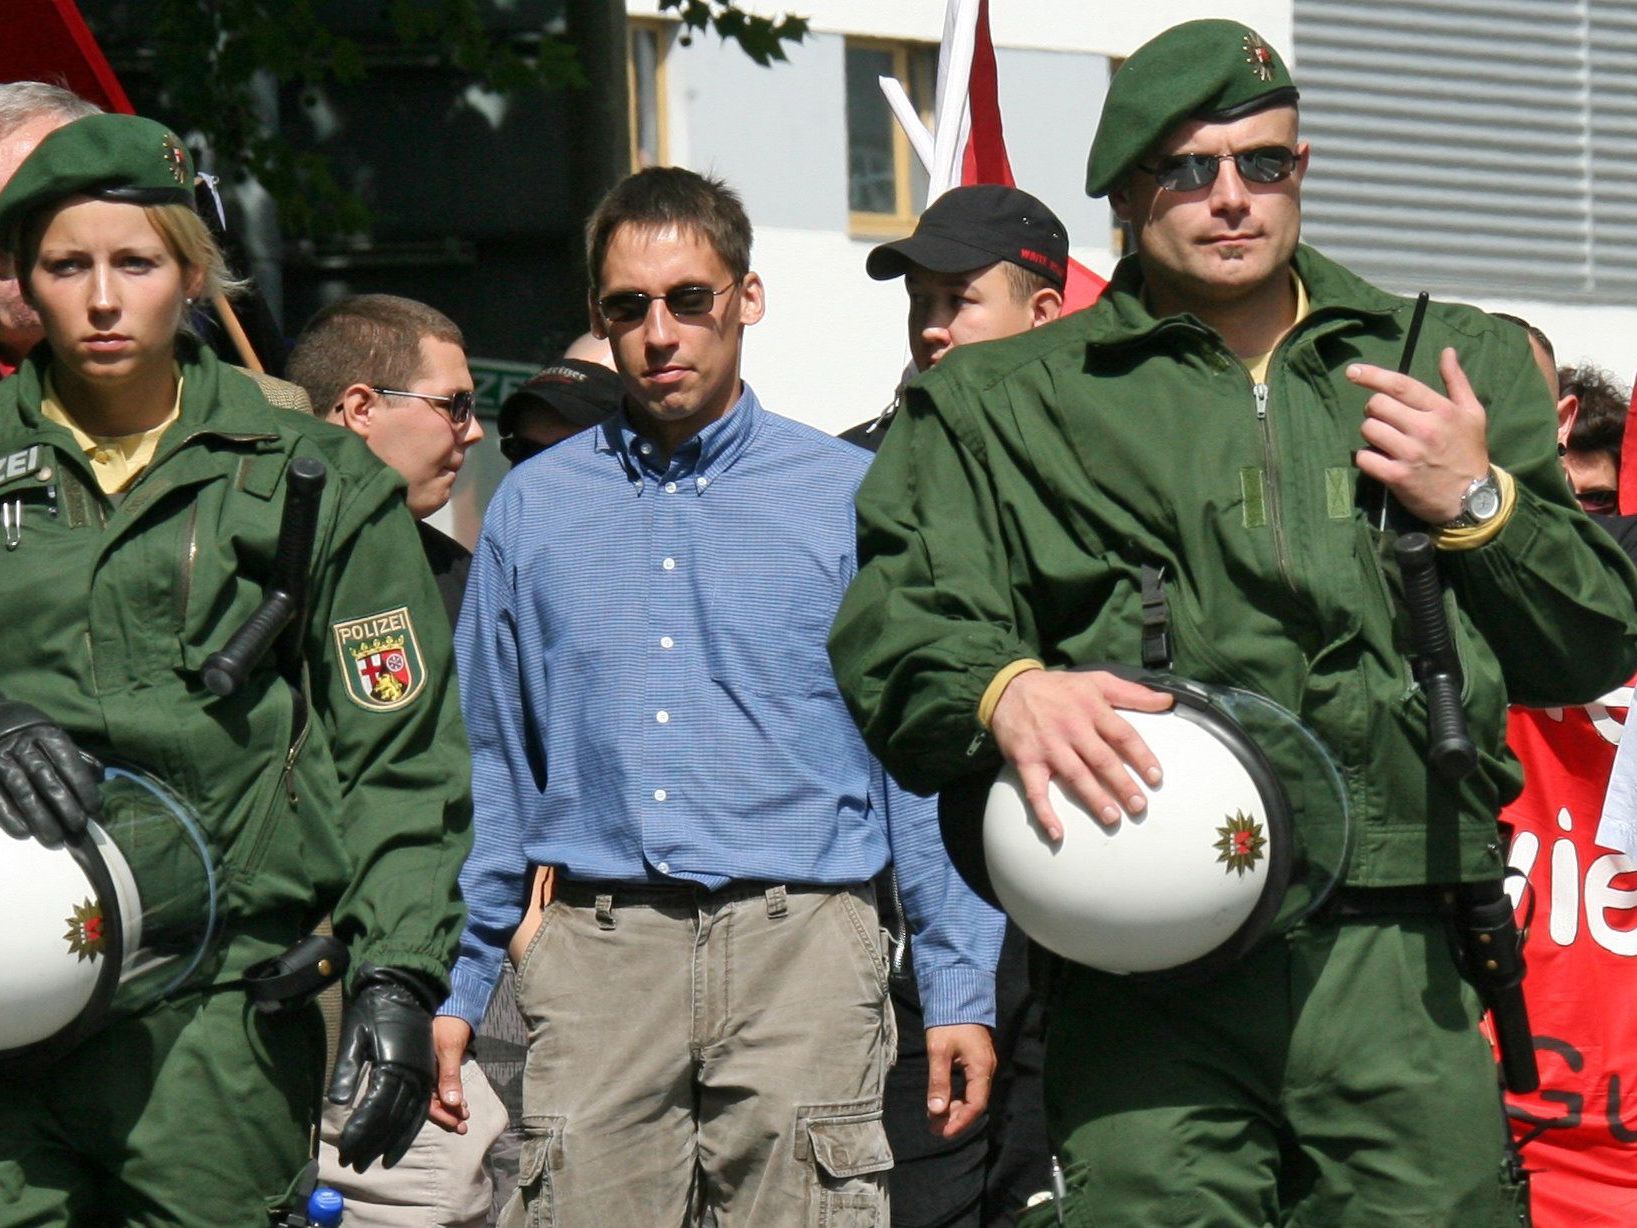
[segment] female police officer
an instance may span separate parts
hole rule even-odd
[[[347,1163],[400,1155],[427,1110],[431,1064],[429,1025],[462,920],[455,877],[469,843],[469,765],[450,672],[448,631],[396,478],[349,433],[268,405],[248,378],[219,362],[184,331],[189,301],[219,288],[223,261],[191,208],[191,159],[164,126],[132,116],[96,115],[73,122],[44,139],[0,195],[0,232],[47,338],[0,388],[0,627],[0,858],[13,840],[77,841],[96,808],[94,759],[129,763],[160,779],[197,813],[217,874],[222,941],[207,984],[133,1018],[112,1020],[64,1057],[10,1080],[0,1104],[0,1224],[73,1222],[261,1223],[302,1166],[321,1088],[322,1034],[315,1008],[262,1014],[232,984],[248,966],[288,948],[328,910],[353,959],[334,1097],[350,1099],[365,1060],[374,1068],[341,1142]],[[219,699],[201,681],[201,665],[256,608],[271,571],[288,465],[312,457],[327,468],[299,647],[259,666],[233,694]]]

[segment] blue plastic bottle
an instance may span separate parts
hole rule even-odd
[[[307,1207],[307,1217],[312,1228],[335,1228],[342,1223],[344,1204],[343,1196],[337,1191],[326,1186],[318,1186],[309,1197]]]

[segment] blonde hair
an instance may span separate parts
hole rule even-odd
[[[153,226],[185,270],[201,274],[198,297],[209,300],[220,294],[231,298],[241,294],[249,287],[246,280],[232,278],[224,254],[197,212],[189,204],[140,205]]]

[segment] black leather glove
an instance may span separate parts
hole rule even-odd
[[[83,832],[89,820],[100,815],[100,763],[80,750],[66,732],[36,707],[17,701],[0,699],[0,830],[17,839],[34,838],[51,847]]]
[[[346,1122],[337,1144],[340,1163],[361,1173],[379,1157],[389,1169],[402,1158],[427,1117],[436,1071],[431,1029],[433,1012],[439,998],[433,986],[413,972],[362,965],[353,995],[343,1014],[336,1066],[328,1092],[330,1103],[347,1105],[353,1101],[365,1061],[372,1067],[367,1088]]]

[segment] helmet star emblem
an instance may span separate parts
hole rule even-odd
[[[89,898],[83,903],[74,907],[71,915],[67,920],[68,929],[64,936],[70,950],[77,955],[79,961],[93,960],[103,953],[106,943],[103,914],[100,907]]]
[[[1263,859],[1267,841],[1261,824],[1241,811],[1237,811],[1231,816],[1226,816],[1225,824],[1216,829],[1219,839],[1212,845],[1219,851],[1218,862],[1225,863],[1224,873],[1235,872],[1241,877]]]

